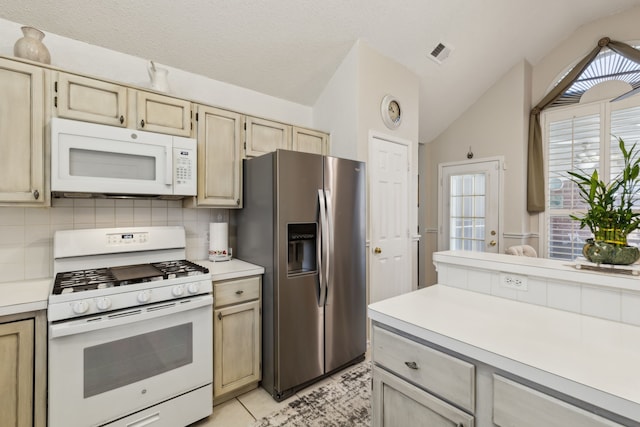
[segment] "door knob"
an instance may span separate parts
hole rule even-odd
[[[489,242],[489,245],[493,247],[494,246],[496,246],[497,242],[494,240],[493,240]]]
[[[382,251],[380,247],[376,247],[374,250],[375,255],[376,254],[380,254]]]

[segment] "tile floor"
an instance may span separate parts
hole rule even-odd
[[[295,399],[308,393],[314,389],[332,381],[336,381],[342,373],[342,370],[300,391],[282,402],[276,402],[267,391],[260,387],[214,407],[212,415],[191,425],[190,427],[246,427],[256,420],[285,407],[290,401]],[[368,351],[365,357],[365,361],[370,360]]]

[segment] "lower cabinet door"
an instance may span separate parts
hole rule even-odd
[[[244,386],[257,382],[261,379],[260,361],[261,357],[261,342],[260,301],[255,301],[226,307],[214,310],[214,399]]]
[[[474,427],[474,417],[459,409],[439,399],[427,392],[374,365],[373,370],[373,390],[372,395],[373,427]]]
[[[540,426],[553,427],[577,426],[582,427],[622,427],[622,425],[580,408],[498,375],[494,375],[493,421],[497,426],[504,427],[516,426],[521,427],[536,427]]]
[[[32,426],[33,392],[34,323],[32,319],[0,324],[0,426],[8,426],[23,427]]]

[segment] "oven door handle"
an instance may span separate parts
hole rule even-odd
[[[135,322],[167,316],[200,308],[209,306],[212,311],[213,305],[213,296],[209,294],[188,299],[169,301],[161,303],[128,309],[111,313],[106,313],[102,315],[66,321],[49,325],[49,338],[56,338],[99,330],[129,324]]]

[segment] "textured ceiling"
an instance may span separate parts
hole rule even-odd
[[[312,107],[321,92],[356,40],[361,39],[383,54],[408,67],[421,78],[420,97],[420,141],[429,142],[440,133],[511,67],[523,58],[534,64],[553,47],[580,26],[599,18],[640,4],[640,0],[294,0],[115,0],[107,2],[80,0],[0,0],[0,18],[37,27],[44,31],[130,54]],[[440,40],[456,47],[446,63],[440,66],[426,57]]]

